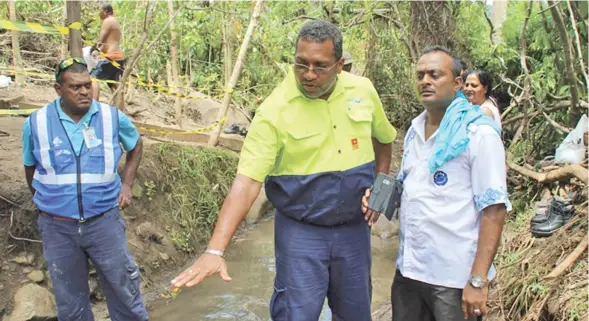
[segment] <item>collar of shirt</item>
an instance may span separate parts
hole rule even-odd
[[[427,119],[427,111],[423,111],[421,114],[412,120],[412,127],[416,134],[421,140],[421,141],[425,143],[426,142],[425,135],[425,123]],[[436,130],[430,137],[427,141],[433,141],[437,135],[438,134],[438,130]]]
[[[63,110],[61,106],[61,97],[58,97],[55,102],[57,107],[58,114],[61,121],[65,121],[81,126],[85,123],[89,123],[90,119],[94,114],[98,112],[97,102],[93,99],[91,105],[88,111],[80,120],[77,124],[73,121],[71,117],[66,114]]]
[[[298,97],[305,99],[312,100],[304,96],[302,92],[299,90],[295,76],[293,67],[290,67],[284,82],[284,87],[286,92],[285,96],[287,101],[290,101]],[[336,85],[333,91],[327,100],[329,102],[335,99],[340,95],[344,93],[345,89],[357,87],[353,82],[347,81],[348,79],[340,73],[337,77]]]

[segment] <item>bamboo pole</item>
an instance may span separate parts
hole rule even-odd
[[[232,91],[237,83],[246,57],[248,46],[259,18],[261,12],[263,8],[263,4],[264,0],[256,0],[256,4],[246,33],[242,42],[236,62],[228,85],[225,89],[225,93],[222,107],[219,111],[217,121],[220,122],[226,115],[231,101]],[[209,147],[213,147],[217,145],[222,128],[222,126],[217,126],[212,132],[208,143]]]

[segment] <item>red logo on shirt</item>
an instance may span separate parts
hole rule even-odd
[[[356,138],[352,138],[351,140],[352,148],[353,150],[357,150],[359,147],[358,139]]]

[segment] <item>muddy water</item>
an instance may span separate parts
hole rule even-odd
[[[153,321],[187,321],[214,320],[265,321],[270,320],[268,306],[273,287],[273,280],[275,271],[274,260],[274,223],[271,219],[259,223],[247,234],[230,247],[227,258],[228,269],[233,281],[226,283],[217,276],[207,280],[197,287],[190,289],[185,289],[175,298],[171,300],[160,300],[153,302],[149,317]],[[394,259],[398,246],[397,237],[390,240],[383,240],[373,236],[372,241],[373,262],[372,267],[373,295],[373,310],[389,300],[394,266]],[[324,306],[320,320],[325,321],[331,320],[331,314],[326,302]]]

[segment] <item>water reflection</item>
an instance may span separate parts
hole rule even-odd
[[[268,304],[273,288],[273,282],[275,270],[274,251],[274,223],[271,219],[260,223],[242,239],[231,246],[228,252],[227,259],[229,273],[233,280],[227,284],[218,276],[207,280],[197,287],[192,289],[184,289],[174,300],[159,300],[153,303],[150,313],[150,320],[155,321],[217,320],[264,321],[270,320]],[[394,259],[398,246],[396,238],[392,240],[382,240],[373,236],[372,243],[373,263],[372,270],[373,292],[373,309],[377,308],[381,303],[389,300],[391,283],[394,270]],[[319,320],[324,321],[331,321],[331,314],[326,302]]]

